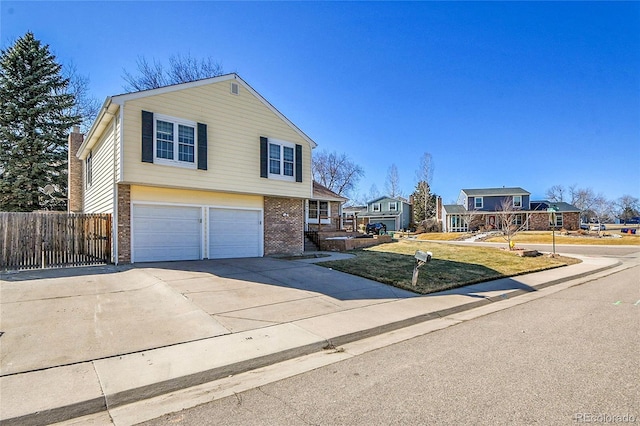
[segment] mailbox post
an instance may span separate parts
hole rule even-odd
[[[417,284],[419,269],[422,266],[426,263],[430,262],[432,257],[432,252],[425,252],[418,250],[414,256],[416,260],[416,264],[414,267],[412,279],[412,285],[415,287]]]

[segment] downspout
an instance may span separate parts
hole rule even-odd
[[[114,138],[113,145],[113,218],[112,224],[113,258],[114,264],[118,265],[118,236],[117,232],[118,226],[118,181],[116,177],[116,161],[117,153],[116,133],[118,121],[120,120],[120,115],[116,116],[114,114],[113,133]]]

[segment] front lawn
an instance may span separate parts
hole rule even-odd
[[[593,231],[583,234],[576,231],[572,231],[567,235],[563,235],[557,230],[555,234],[555,244],[585,245],[640,245],[640,234],[632,235],[623,234],[618,230],[605,230],[599,236],[597,231]],[[553,240],[553,235],[551,231],[525,231],[517,234],[514,238],[516,244],[534,243],[537,244],[552,244]],[[506,243],[503,237],[497,236],[482,241],[491,242]]]
[[[318,263],[323,266],[423,294],[430,293],[496,279],[559,267],[581,262],[577,259],[562,257],[551,258],[546,256],[530,257],[520,257],[511,252],[491,247],[471,247],[429,242],[411,241],[401,240],[364,249],[348,251],[356,256],[350,259]],[[421,267],[417,286],[413,287],[411,283],[416,250],[430,251],[434,254],[431,262]]]
[[[640,245],[640,231],[636,234],[624,234],[620,232],[620,225],[607,225],[607,229],[599,235],[597,231],[590,231],[586,233],[582,233],[577,231],[571,231],[566,235],[561,235],[560,230],[556,231],[555,236],[556,244],[589,245]],[[516,234],[514,241],[521,244],[552,244],[553,240],[553,235],[551,231],[523,231]],[[472,233],[441,233],[423,233],[416,236],[417,240],[440,241],[461,241],[473,236]],[[506,248],[506,240],[500,236],[496,236],[481,240],[484,242],[504,243]]]

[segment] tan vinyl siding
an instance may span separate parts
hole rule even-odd
[[[121,119],[119,114],[115,118],[114,141],[114,160],[115,164],[114,169],[116,180],[118,183],[120,181],[121,165],[120,138],[121,140]]]
[[[92,159],[92,183],[88,188],[86,185],[86,169],[85,171],[85,187],[84,210],[87,213],[113,213],[114,179],[114,144],[115,136],[113,131],[115,120],[112,119],[100,140],[91,151]],[[84,166],[86,168],[86,160]]]
[[[227,207],[257,209],[262,209],[264,205],[264,197],[257,195],[246,195],[204,191],[177,189],[131,185],[131,202],[140,202],[166,203],[184,205],[201,205],[213,207]]]
[[[230,80],[203,86],[127,101],[124,106],[124,182],[230,192],[305,198],[311,197],[311,145],[244,87],[240,86],[240,96],[230,94]],[[141,110],[206,124],[208,136],[208,171],[188,169],[141,162]],[[260,135],[303,145],[303,183],[260,178]]]

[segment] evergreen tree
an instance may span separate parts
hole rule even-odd
[[[418,182],[412,196],[412,201],[413,217],[414,223],[419,224],[423,221],[429,219],[436,217],[436,195],[431,194],[430,185],[425,181],[423,180]]]
[[[68,91],[69,81],[61,75],[62,66],[57,63],[48,46],[35,39],[34,33],[28,32],[9,48],[0,52],[0,211],[31,211],[47,208],[52,198],[42,192],[44,187],[49,184],[62,196],[66,195],[67,177],[67,135],[70,127],[80,122],[80,117],[71,113],[75,99]]]

